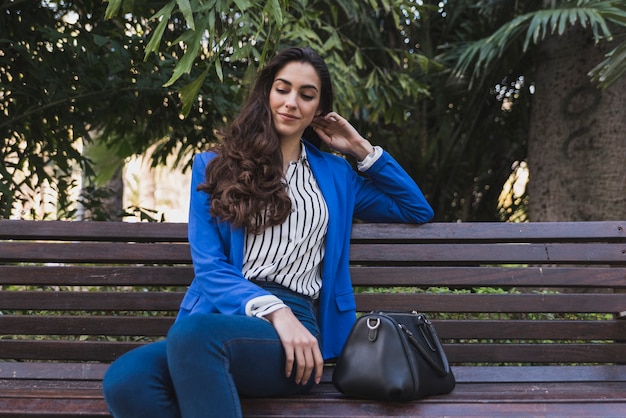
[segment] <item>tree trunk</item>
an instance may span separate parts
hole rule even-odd
[[[78,219],[82,220],[99,221],[122,221],[123,207],[123,193],[124,189],[122,172],[123,173],[122,167],[118,167],[110,179],[102,186],[98,186],[92,185],[93,189],[88,188],[83,190],[83,202],[79,203],[78,214]],[[84,183],[88,183],[88,179],[83,179]]]
[[[530,170],[529,193],[529,220],[537,221],[626,220],[626,77],[622,77],[617,83],[605,90],[600,90],[590,82],[588,72],[601,61],[611,44],[594,44],[590,31],[574,26],[563,35],[550,37],[541,46],[540,55],[536,69],[536,89],[533,99],[529,137],[528,161]]]
[[[123,181],[123,168],[119,167],[113,176],[104,187],[108,194],[102,201],[103,205],[102,209],[105,214],[108,221],[122,221],[123,205],[123,192],[124,188]]]

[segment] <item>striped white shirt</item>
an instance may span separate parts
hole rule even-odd
[[[284,180],[292,203],[292,211],[283,224],[268,228],[258,235],[248,233],[245,240],[243,274],[249,280],[275,282],[296,292],[317,299],[322,286],[321,267],[325,251],[325,241],[329,217],[328,208],[307,160],[305,148],[303,145],[300,159],[289,164]],[[246,306],[246,315],[262,317],[276,310],[286,306],[278,297],[271,295],[251,299]],[[379,147],[375,147],[375,151],[359,164],[359,170],[366,171],[380,156],[383,150]]]
[[[284,180],[292,205],[291,213],[283,224],[267,228],[260,234],[246,234],[243,273],[245,278],[260,281],[272,281],[296,292],[316,299],[321,289],[321,264],[324,257],[326,235],[328,223],[328,210],[325,201],[308,163],[305,149],[303,146],[299,160],[290,162]],[[246,308],[246,313],[255,316],[264,316],[284,306],[279,298],[268,296],[251,300]]]

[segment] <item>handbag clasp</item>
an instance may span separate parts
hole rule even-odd
[[[377,330],[380,325],[380,318],[368,318],[366,322],[367,326],[369,330],[368,335],[368,340],[372,342],[376,340],[377,336]]]

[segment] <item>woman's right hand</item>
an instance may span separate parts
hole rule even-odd
[[[318,341],[296,317],[288,307],[284,307],[264,316],[274,326],[284,348],[286,357],[285,372],[287,377],[290,377],[295,369],[295,374],[294,378],[296,383],[304,385],[308,382],[313,372],[315,372],[315,383],[320,383],[324,364]]]

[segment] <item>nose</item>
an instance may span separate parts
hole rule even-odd
[[[285,99],[285,106],[289,108],[296,108],[297,106],[297,94],[293,93],[289,93]]]

